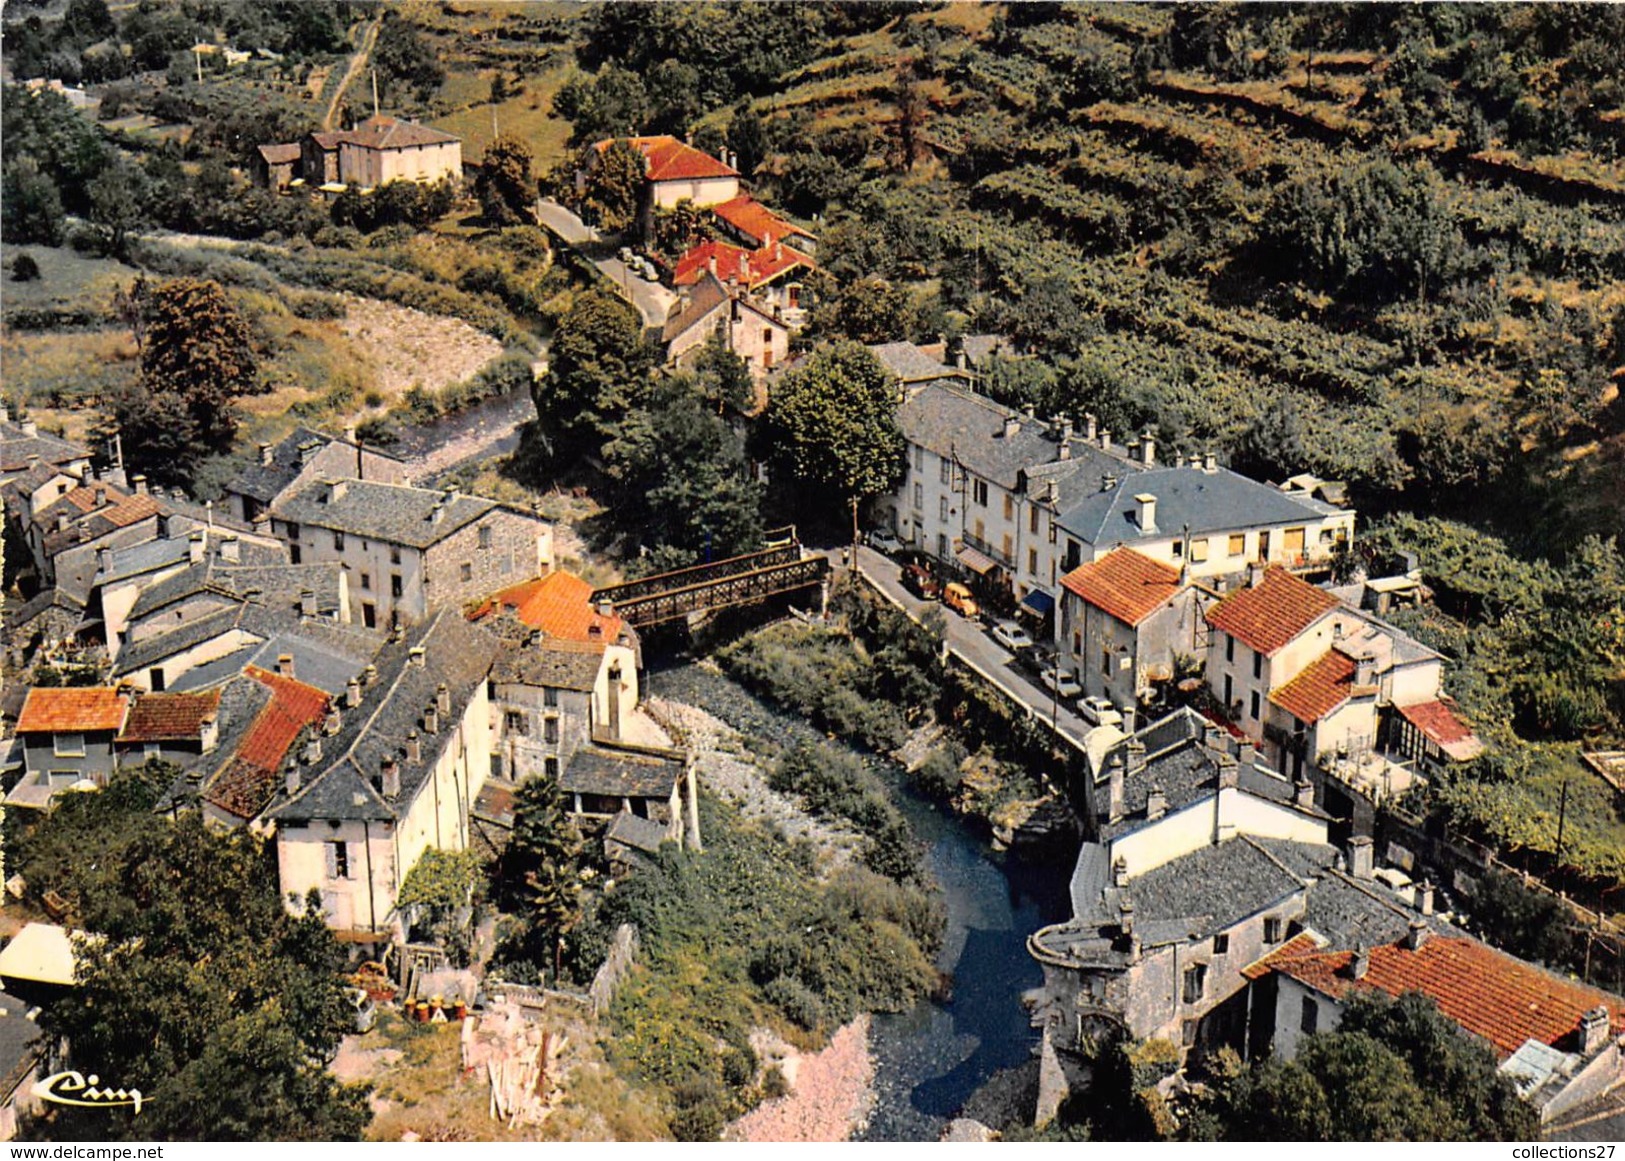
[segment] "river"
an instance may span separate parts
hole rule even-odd
[[[894,800],[927,851],[928,867],[942,890],[947,924],[937,966],[952,978],[945,998],[922,1000],[906,1012],[876,1015],[871,1040],[876,1066],[876,1104],[861,1139],[877,1141],[935,1140],[968,1098],[998,1071],[1030,1061],[1037,1037],[1019,1000],[1023,992],[1043,982],[1040,970],[1025,952],[1026,935],[1067,915],[1066,870],[1032,867],[994,851],[971,824],[915,792],[895,763],[877,763],[896,791]],[[680,664],[649,673],[649,694],[705,708],[743,734],[784,744],[800,738],[825,740],[801,719],[772,709],[727,677],[694,664]]]

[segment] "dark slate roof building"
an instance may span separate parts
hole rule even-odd
[[[277,519],[303,526],[322,528],[392,544],[425,549],[503,506],[496,501],[465,494],[355,480],[315,482],[284,498],[272,512]]]
[[[1221,467],[1182,467],[1150,468],[1078,497],[1062,507],[1059,522],[1063,529],[1092,545],[1123,543],[1131,546],[1138,540],[1165,538],[1171,530],[1196,535],[1253,527],[1319,521],[1339,511],[1336,507],[1306,495],[1290,495]],[[1150,493],[1156,497],[1155,525],[1149,529],[1139,527],[1137,495]]]

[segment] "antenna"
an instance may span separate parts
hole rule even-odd
[[[376,69],[371,69],[371,78],[374,112],[374,117],[379,116],[379,105],[376,75]]]

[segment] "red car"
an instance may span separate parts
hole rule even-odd
[[[907,590],[917,597],[927,600],[937,600],[941,594],[941,582],[926,568],[918,564],[909,564],[901,570],[900,581]]]

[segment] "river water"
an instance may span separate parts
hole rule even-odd
[[[914,791],[894,763],[881,764],[896,791],[894,800],[927,852],[927,865],[942,891],[947,925],[937,966],[950,976],[950,989],[944,998],[923,1000],[906,1012],[876,1015],[870,1036],[876,1063],[876,1104],[861,1139],[877,1141],[935,1140],[968,1098],[998,1071],[1030,1061],[1037,1039],[1019,997],[1042,982],[1041,972],[1025,951],[1026,936],[1043,925],[1065,918],[1067,869],[1033,867],[990,850],[983,836],[968,823]],[[649,693],[704,708],[744,734],[787,745],[800,738],[825,739],[801,719],[769,708],[731,679],[692,663],[649,673]]]

